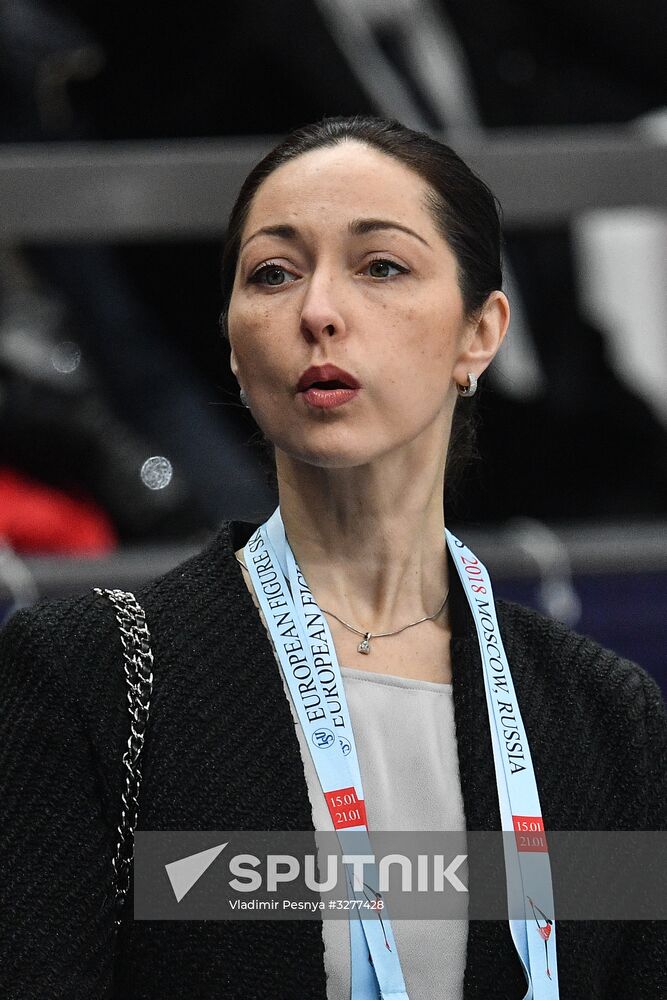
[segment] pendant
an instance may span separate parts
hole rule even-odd
[[[370,632],[366,633],[364,638],[358,645],[357,649],[359,653],[366,654],[370,654],[371,650],[370,645],[370,639],[372,638],[372,634]]]

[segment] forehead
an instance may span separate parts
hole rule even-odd
[[[430,187],[418,174],[391,156],[355,141],[347,141],[336,145],[304,153],[278,168],[262,183],[255,196],[244,227],[245,234],[260,226],[277,222],[317,222],[318,218],[336,219],[347,222],[349,218],[366,217],[383,218],[388,215],[396,221],[420,226],[421,232],[438,233],[426,202]]]

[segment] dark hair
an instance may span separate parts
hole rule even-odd
[[[482,306],[491,292],[502,287],[500,206],[488,188],[452,149],[428,135],[411,129],[396,121],[367,116],[325,118],[320,122],[294,130],[267,154],[252,170],[243,184],[230,215],[222,262],[222,306],[221,325],[224,333],[239,254],[241,235],[256,192],[267,177],[280,166],[307,152],[353,140],[385,153],[411,169],[429,185],[429,207],[440,232],[454,254],[458,264],[458,279],[466,315],[473,316]],[[457,400],[454,415],[447,462],[448,501],[463,468],[475,454],[475,428],[476,400]]]

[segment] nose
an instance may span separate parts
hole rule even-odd
[[[304,337],[311,343],[345,335],[346,327],[341,306],[341,291],[333,275],[314,273],[309,281],[301,307],[300,328]]]

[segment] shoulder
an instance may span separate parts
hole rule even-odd
[[[534,683],[544,682],[606,704],[619,701],[626,705],[635,701],[663,701],[657,684],[642,667],[606,648],[596,641],[539,612],[508,601],[498,600],[496,604],[502,636],[512,663],[512,670],[525,675]]]
[[[87,660],[98,657],[119,629],[109,601],[90,589],[87,593],[57,600],[41,601],[29,608],[16,612],[0,632],[0,650],[22,659],[45,648],[53,654],[62,653],[66,660]],[[227,599],[231,608],[238,592],[240,576],[230,572],[229,524],[225,523],[215,537],[196,554],[167,572],[135,589],[134,596],[146,611],[149,622],[155,629],[182,625],[183,619],[192,622],[208,603],[218,607]]]
[[[56,601],[45,601],[15,613],[0,632],[0,681],[26,687],[50,677],[55,691],[67,691],[93,723],[113,704],[123,726],[127,709],[125,699],[126,682],[122,667],[123,648],[116,614],[108,598],[91,590],[86,593]],[[248,613],[249,596],[234,558],[230,537],[230,525],[225,522],[213,539],[196,554],[166,573],[136,589],[134,596],[145,613],[156,665],[156,680],[159,684],[176,668],[207,662],[218,652],[222,643],[233,648],[241,629],[235,627],[240,616]]]
[[[0,682],[5,686],[14,680],[17,685],[29,686],[33,683],[43,684],[47,680],[57,688],[66,686],[68,682],[68,664],[80,664],[96,659],[108,645],[114,631],[114,623],[100,600],[91,592],[62,600],[40,602],[35,606],[15,612],[0,632]]]
[[[0,740],[5,756],[9,794],[14,794],[11,778],[22,772],[30,777],[30,790],[52,802],[67,785],[61,774],[76,775],[77,790],[87,789],[92,795],[87,807],[97,809],[90,785],[92,774],[106,809],[111,798],[107,769],[104,765],[104,748],[121,745],[126,726],[122,679],[103,667],[108,648],[113,639],[113,626],[92,594],[41,605],[15,613],[0,633],[0,688],[3,693],[0,715]],[[16,804],[15,815],[19,816],[24,806]],[[58,765],[63,769],[59,776],[53,772]]]
[[[632,828],[662,829],[667,822],[667,713],[662,693],[655,680],[641,666],[620,656],[591,639],[531,609],[499,600],[497,606],[499,623],[531,745],[543,759],[539,766],[554,773],[560,761],[562,782],[565,774],[579,775],[581,801],[590,807],[590,797],[604,797],[627,808],[627,816],[618,815],[618,822]]]
[[[0,632],[0,688],[3,692],[3,722],[16,738],[15,718],[23,719],[26,746],[38,743],[40,728],[77,730],[95,755],[101,774],[116,775],[118,755],[127,738],[127,683],[123,667],[123,646],[114,610],[106,597],[90,592],[60,600],[42,602],[14,614]],[[144,608],[155,660],[154,696],[170,689],[170,677],[179,672],[190,682],[198,670],[205,670],[223,642],[234,641],[234,610],[238,591],[245,591],[239,572],[235,573],[226,524],[214,539],[195,556],[135,591],[136,600]]]

